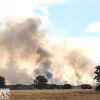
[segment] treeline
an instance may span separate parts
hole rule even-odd
[[[48,80],[43,76],[37,76],[34,80],[34,88],[41,89],[71,89],[73,87],[69,84],[60,85],[52,84],[47,84]]]
[[[33,85],[35,90],[36,89],[70,89],[73,87],[69,84],[60,85],[52,84],[47,84],[48,80],[43,76],[37,76],[34,80],[33,78],[34,82]],[[0,77],[0,88],[5,88],[8,86],[6,85],[5,84],[5,78],[1,76]],[[14,85],[17,86],[17,85],[18,84]],[[22,85],[21,84],[21,86],[22,86]],[[25,85],[24,84],[24,86],[25,86]]]
[[[33,85],[35,90],[36,89],[55,89],[53,88],[60,89],[70,89],[73,87],[69,84],[60,85],[52,84],[47,84],[48,80],[43,76],[37,76],[34,80],[33,78],[34,82]],[[96,88],[95,89],[96,91],[100,91],[100,63],[99,65],[95,67],[95,73],[94,71],[95,75],[94,80],[98,81],[97,82]],[[5,78],[1,76],[0,77],[0,88],[6,88],[7,85],[5,85]],[[81,84],[81,88],[84,89],[92,89],[92,86],[89,84]],[[16,88],[16,85],[15,86]]]

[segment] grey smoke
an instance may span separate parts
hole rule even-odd
[[[41,59],[41,61],[39,61],[39,67],[38,68],[34,70],[35,76],[42,75],[46,76],[46,78],[52,78],[52,76],[53,76],[51,72],[47,71],[50,69],[51,65],[51,61],[47,58],[45,57],[47,59],[43,59],[44,57],[40,57]]]
[[[0,68],[0,74],[6,78],[9,82],[14,84],[19,83],[27,84],[32,83],[33,78],[38,75],[43,75],[50,80],[54,82],[58,83],[62,83],[66,82],[72,84],[76,84],[86,82],[91,82],[91,81],[93,77],[93,68],[95,65],[93,61],[85,55],[83,51],[82,52],[79,48],[75,48],[69,49],[71,44],[66,42],[67,43],[64,42],[61,44],[51,46],[49,49],[47,48],[49,44],[47,44],[47,39],[45,35],[46,34],[44,30],[40,28],[41,22],[39,18],[30,18],[26,19],[15,21],[12,20],[8,22],[6,22],[2,29],[0,31],[0,54],[1,58],[0,63],[1,63]],[[25,64],[27,63],[32,65],[32,72],[29,76],[29,74],[26,70],[30,68],[28,66],[23,69],[20,63],[24,63]]]
[[[0,47],[5,51],[7,55],[6,54],[6,59],[7,59],[5,63],[6,68],[2,68],[2,65],[0,68],[1,75],[3,75],[11,83],[22,83],[26,84],[28,83],[32,83],[32,80],[31,82],[33,76],[29,76],[25,71],[26,70],[21,70],[18,64],[20,60],[26,62],[29,60],[32,61],[32,57],[34,58],[33,61],[34,62],[40,63],[41,60],[42,66],[42,67],[44,75],[50,78],[52,75],[49,71],[47,71],[50,67],[51,64],[49,63],[52,63],[47,61],[49,60],[44,60],[46,61],[42,63],[42,60],[40,59],[44,59],[48,58],[48,55],[50,55],[46,50],[42,49],[43,43],[45,40],[45,36],[43,32],[45,31],[39,29],[41,22],[38,18],[27,18],[29,19],[25,19],[22,21],[17,21],[19,22],[14,21],[8,22],[10,23],[5,24],[5,28],[0,33]],[[39,55],[38,60],[33,56],[36,56],[36,54]],[[41,68],[39,68],[38,69],[41,73]],[[34,65],[33,68],[34,70]],[[48,68],[45,67],[47,66]]]

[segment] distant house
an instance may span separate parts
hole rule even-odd
[[[83,89],[92,89],[92,86],[89,84],[82,84],[81,87]]]

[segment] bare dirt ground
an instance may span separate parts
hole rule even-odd
[[[92,89],[71,89],[67,90],[11,90],[10,95],[10,100],[100,100],[100,92],[96,92]]]

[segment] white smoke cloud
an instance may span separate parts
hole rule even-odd
[[[61,3],[65,2],[67,0],[0,0],[0,21],[3,21],[6,16],[13,16],[14,18],[25,17],[33,16],[34,15],[34,11],[32,10],[37,9],[41,9],[42,6],[47,6],[52,4]],[[47,9],[42,8],[45,13],[48,13]]]
[[[51,69],[47,69],[47,71],[44,70],[44,68],[42,68],[45,73],[49,72],[50,70],[53,74],[53,79],[54,77],[55,81],[59,83],[65,81],[69,81],[70,83],[75,82],[76,85],[77,83],[77,79],[76,77],[80,78],[80,77],[83,72],[81,70],[81,73],[77,74],[78,70],[71,70],[71,68],[74,69],[74,64],[69,67],[70,65],[69,61],[71,60],[70,55],[68,55],[69,51],[71,51],[70,53],[74,58],[74,60],[80,60],[80,57],[83,61],[82,64],[87,60],[88,56],[91,58],[92,58],[97,62],[99,62],[99,47],[100,39],[98,38],[70,38],[66,40],[68,41],[62,41],[64,42],[60,43],[64,38],[60,39],[62,38],[57,39],[57,37],[53,39],[51,37],[51,40],[53,45],[54,46],[49,49],[48,50],[50,54],[55,55],[50,58],[50,59],[52,62]],[[4,35],[7,39],[3,39],[5,40],[12,41],[10,42],[6,42],[5,44],[5,41],[1,42],[1,48],[0,50],[4,52],[5,49],[14,49],[9,47],[11,46],[16,47],[26,46],[25,47],[26,49],[25,50],[26,52],[24,56],[22,50],[24,50],[20,48],[20,50],[16,50],[15,49],[15,53],[10,52],[10,55],[15,54],[13,57],[11,55],[11,61],[6,65],[9,65],[11,67],[16,66],[20,67],[22,62],[23,62],[21,58],[20,60],[19,57],[24,59],[23,55],[27,61],[30,62],[29,64],[32,69],[33,65],[33,60],[35,63],[35,59],[39,57],[38,56],[34,56],[33,53],[33,43],[34,43],[35,39],[31,37],[33,36],[31,31],[32,31],[33,27],[37,29],[37,27],[33,26],[34,24],[31,26],[31,22],[30,20],[30,24],[26,23],[24,24],[22,20],[22,26],[21,24],[19,28],[19,24],[16,26],[11,25],[14,27],[9,26],[9,24],[6,26],[8,26],[7,30],[9,29],[12,31],[10,32],[5,30],[5,31],[3,32],[8,33],[7,37]],[[42,23],[44,19],[45,20],[45,24],[49,21],[51,21],[48,18],[50,14],[49,13],[47,6],[50,5],[58,3],[62,3],[67,0],[8,0],[10,1],[4,0],[6,1],[2,0],[0,2],[0,13],[1,13],[0,17],[0,21],[3,21],[4,17],[7,21],[10,18],[6,16],[14,16],[14,18],[35,16],[34,11],[34,9],[40,9],[44,12],[44,16],[42,16]],[[22,71],[19,71],[19,69],[13,71],[19,74],[18,75],[21,74],[22,77],[27,76],[27,74]],[[75,46],[75,49],[78,44],[79,48],[83,48],[84,52],[82,52],[82,58],[81,56],[81,52],[76,52],[79,50],[77,49],[76,48],[74,52],[74,48]],[[7,75],[9,79],[12,83],[14,82],[15,78],[19,79],[18,78],[17,76],[14,78],[10,78],[13,77],[9,75],[9,76]],[[31,59],[27,59],[28,53],[32,53]],[[16,55],[18,64],[19,65],[15,65],[16,58],[13,62],[13,60]],[[83,81],[87,82],[87,80],[85,80],[87,76],[83,76],[85,77],[82,77],[82,83]],[[40,58],[43,57],[41,56],[47,52],[43,52],[42,54],[41,52]],[[24,28],[23,29],[24,25],[28,25],[31,27],[28,28],[27,26]],[[90,67],[92,66],[93,69],[94,65],[92,65],[92,64],[90,60]],[[1,71],[3,76],[5,74],[2,70],[6,70],[4,69],[1,70]],[[81,64],[82,63],[78,62],[80,63],[76,63],[76,69],[78,64],[80,65]],[[46,49],[47,49],[48,45],[47,45],[43,47]],[[28,66],[27,70],[29,69],[29,74],[32,70],[30,71],[29,67]],[[10,70],[7,69],[6,71],[8,74]],[[27,83],[29,81],[27,80],[22,81]],[[73,78],[71,77],[74,73],[75,71],[75,74]],[[47,60],[43,59],[41,60],[42,63],[42,60],[45,62]],[[30,80],[33,78],[28,77],[26,77]],[[32,36],[27,36],[30,34],[27,34],[29,32]],[[23,35],[17,34],[16,33],[22,33]],[[38,67],[40,65],[34,65],[36,68],[36,66]],[[23,39],[27,39],[24,41],[26,42],[22,41]],[[5,62],[6,58],[4,61],[2,60],[1,62]],[[82,68],[79,66],[78,66],[80,70]],[[59,45],[54,45],[54,43],[58,44]],[[27,35],[24,35],[25,31]],[[90,77],[91,75],[92,71],[89,75]],[[44,39],[42,40],[47,43]],[[1,41],[2,39],[2,34],[1,36]],[[5,47],[5,48],[2,46],[3,44]],[[7,56],[7,54],[3,54],[6,56]],[[47,65],[44,63],[43,63],[43,65]],[[19,80],[17,80],[15,81],[19,82]],[[88,75],[88,72],[85,74]],[[28,32],[25,30],[29,30]],[[72,42],[71,44],[68,42]],[[2,53],[0,55],[3,56]],[[73,56],[74,54],[75,52],[75,56]],[[10,64],[14,62],[14,64]],[[90,70],[86,68],[88,71]],[[38,74],[38,70],[36,70],[37,72]],[[4,25],[2,28],[5,27]],[[11,18],[10,22],[12,20]],[[37,23],[38,22],[34,23],[37,24]],[[17,27],[18,29],[18,30],[16,29]],[[21,41],[23,42],[18,41],[21,40]],[[25,45],[22,45],[24,44],[25,42]],[[44,50],[42,49],[41,49],[42,51]],[[86,57],[84,55],[85,53]],[[4,63],[1,64],[4,65]],[[21,32],[20,30],[21,27]],[[31,45],[32,43],[32,46],[29,45]],[[29,46],[30,46],[30,48],[28,47]],[[14,51],[14,50],[10,50],[13,51]],[[19,54],[18,51],[20,52]],[[20,55],[21,52],[21,57]],[[32,63],[32,68],[31,66]],[[68,74],[71,73],[70,75]],[[56,75],[59,74],[61,75]],[[21,79],[20,81],[22,82]],[[28,37],[28,39],[25,38],[27,38]],[[40,38],[39,40],[41,40]],[[41,43],[40,41],[39,43]],[[39,64],[41,65],[41,63]],[[35,69],[34,67],[33,69]],[[25,79],[24,77],[23,79]],[[89,81],[91,81],[90,79]],[[17,36],[18,35],[20,36]],[[16,39],[17,38],[19,39]],[[73,43],[75,44],[72,44]],[[7,51],[8,53],[8,50]],[[88,66],[88,63],[87,64]],[[83,65],[82,66],[83,68]],[[72,80],[69,80],[70,79]],[[60,79],[60,82],[59,81]]]
[[[77,46],[84,50],[84,53],[97,64],[100,63],[100,58],[99,60],[100,54],[100,37],[81,37],[67,38],[66,37],[62,38],[52,37],[53,38],[49,37],[48,37],[50,40],[50,42],[51,40],[53,45],[54,43],[57,44],[61,43],[61,41],[64,41],[69,40],[69,44],[70,43],[74,44],[69,47],[73,47],[72,48]]]
[[[38,18],[30,18],[26,19],[17,21],[11,21],[11,23],[6,23],[3,30],[0,33],[0,55],[2,58],[0,62],[1,63],[0,70],[1,75],[5,77],[11,83],[22,83],[27,84],[32,83],[32,78],[38,75],[44,75],[49,79],[55,83],[59,84],[64,83],[65,80],[67,83],[76,84],[87,83],[85,82],[91,83],[93,79],[93,69],[95,65],[93,61],[89,58],[88,54],[89,50],[88,49],[84,49],[86,46],[83,47],[83,45],[79,46],[76,46],[77,42],[81,42],[81,45],[84,38],[82,41],[77,39],[76,40],[74,39],[71,40],[70,38],[58,43],[58,44],[53,43],[52,38],[51,41],[50,42],[46,36],[47,32],[45,34],[45,31],[41,29],[39,29],[41,22]],[[22,66],[22,62],[24,65],[27,63],[28,66],[24,66]],[[54,42],[58,42],[56,37]],[[50,44],[52,40],[52,43],[54,44],[50,45]],[[15,75],[12,75],[14,71]],[[77,80],[80,80],[78,83]],[[84,76],[83,74],[84,71]],[[31,72],[30,70],[31,68]],[[27,69],[27,73],[26,71]],[[20,76],[20,80],[19,78]]]

